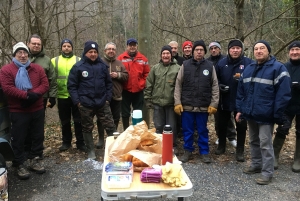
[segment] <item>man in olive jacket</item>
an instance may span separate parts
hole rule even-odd
[[[178,154],[177,147],[177,140],[176,115],[174,111],[174,94],[176,77],[180,67],[174,60],[172,57],[172,48],[168,45],[162,48],[161,53],[161,59],[159,63],[152,67],[146,81],[146,88],[144,92],[144,97],[146,101],[146,105],[148,108],[152,108],[152,103],[154,110],[153,119],[156,130],[156,133],[162,133],[164,125],[171,125],[174,136],[173,134],[173,145],[175,154]]]

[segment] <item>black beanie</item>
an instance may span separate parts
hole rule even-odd
[[[61,42],[61,47],[62,49],[62,45],[65,43],[69,43],[72,47],[73,50],[73,44],[71,40],[66,38],[67,39],[63,39]]]
[[[263,43],[267,48],[270,55],[271,52],[271,48],[268,42],[264,40],[260,40],[256,42],[253,47],[254,49],[254,46],[258,43]]]
[[[167,45],[166,45],[164,46],[163,46],[161,50],[161,55],[164,50],[165,50],[169,51],[172,56],[172,51],[171,46]]]
[[[228,51],[231,47],[236,46],[241,47],[244,51],[244,46],[242,42],[238,39],[234,39],[230,41],[228,45]]]
[[[98,50],[98,44],[95,42],[90,40],[86,42],[85,42],[83,54],[84,56],[89,50],[94,49],[98,52],[96,53],[100,52]]]
[[[193,54],[196,47],[198,46],[202,46],[204,49],[205,55],[207,52],[206,46],[203,40],[197,40],[199,41],[195,41],[193,44],[192,50],[192,54]]]
[[[299,47],[300,49],[300,41],[294,41],[288,46],[288,50],[289,50],[294,47]]]

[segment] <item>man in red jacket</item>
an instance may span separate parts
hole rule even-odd
[[[13,161],[13,166],[17,167],[17,174],[20,179],[28,179],[30,175],[23,163],[24,163],[25,159],[24,144],[26,136],[30,134],[31,144],[32,144],[31,149],[27,158],[30,160],[29,165],[29,169],[39,174],[45,173],[45,169],[39,163],[39,156],[43,154],[44,128],[44,119],[43,94],[49,90],[49,85],[47,77],[42,67],[36,64],[30,62],[28,57],[29,51],[27,46],[24,43],[20,42],[13,46],[13,58],[11,63],[6,65],[1,68],[0,77],[0,82],[4,93],[7,97],[9,107],[11,124],[11,142],[15,157]]]
[[[127,41],[127,47],[125,52],[118,56],[118,60],[122,61],[129,75],[127,82],[125,82],[122,94],[122,106],[121,104],[123,126],[124,130],[129,126],[129,121],[131,110],[131,104],[134,111],[135,110],[142,110],[144,102],[144,96],[143,91],[145,87],[146,83],[146,79],[149,73],[150,69],[147,58],[137,50],[138,46],[137,40],[133,38],[129,38]]]

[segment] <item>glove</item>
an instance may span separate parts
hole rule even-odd
[[[229,89],[229,86],[227,86],[223,84],[219,84],[219,88],[221,93],[228,93]]]
[[[33,104],[39,99],[41,95],[37,93],[31,92],[27,92],[27,99],[22,101],[21,103],[21,107],[26,108],[30,107]]]
[[[166,165],[162,166],[162,178],[163,182],[173,187],[177,187],[184,186],[187,182],[183,174],[182,167],[180,164],[172,164],[168,162],[167,161]]]
[[[300,84],[298,83],[293,83],[292,85],[292,89],[299,91],[300,91]]]
[[[152,109],[153,107],[153,105],[151,101],[150,100],[146,100],[145,102],[146,106],[148,109]]]
[[[56,101],[55,97],[50,97],[49,100],[50,104],[49,107],[52,108],[55,106],[56,102]]]
[[[209,115],[214,114],[217,112],[217,109],[211,106],[210,107],[209,105],[208,110]]]
[[[175,113],[179,115],[181,115],[181,112],[183,112],[183,108],[181,104],[177,105],[174,107],[174,109]]]

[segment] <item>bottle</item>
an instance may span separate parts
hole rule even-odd
[[[165,125],[163,130],[162,137],[162,165],[165,165],[167,161],[168,162],[172,163],[173,161],[173,134],[172,129],[170,125]]]

